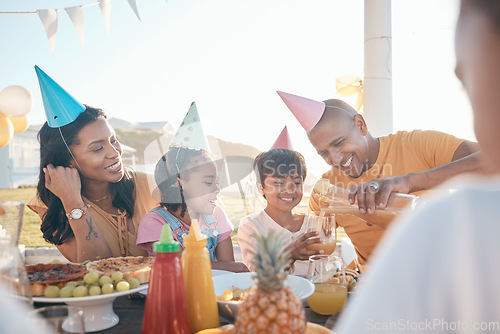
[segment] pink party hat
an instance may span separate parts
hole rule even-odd
[[[195,102],[192,102],[190,107],[182,122],[172,140],[169,146],[170,148],[175,147],[179,147],[192,149],[199,150],[203,149],[204,150],[210,152],[210,150],[207,139],[204,133],[198,112]]]
[[[325,108],[325,103],[309,99],[291,94],[279,91],[277,91],[278,95],[279,95],[296,118],[305,130],[307,132],[313,129],[316,124],[318,123],[324,112]]]
[[[293,150],[293,147],[287,130],[287,126],[285,126],[272,146],[271,149],[275,149],[280,148],[284,149]]]

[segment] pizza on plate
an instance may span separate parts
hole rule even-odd
[[[106,275],[111,276],[114,272],[118,271],[122,273],[125,280],[132,278],[136,278],[140,284],[148,283],[150,274],[153,257],[144,257],[140,256],[136,257],[129,256],[127,257],[122,257],[110,258],[94,261],[87,263],[87,270],[97,272],[99,276]]]
[[[60,288],[66,285],[67,282],[81,280],[88,271],[84,265],[69,263],[51,263],[47,264],[39,264],[26,266],[27,275],[30,282],[30,287],[32,296],[43,296],[45,288],[50,285],[54,285]]]

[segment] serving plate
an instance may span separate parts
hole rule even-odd
[[[220,270],[212,269],[212,277],[228,274],[232,273],[233,272],[222,270]],[[147,289],[143,289],[145,290],[139,291],[140,294],[147,295],[148,290]]]
[[[35,297],[32,298],[34,302],[47,303],[64,303],[71,305],[79,306],[83,311],[85,328],[86,332],[95,332],[110,328],[118,324],[119,318],[113,309],[113,302],[118,297],[141,291],[148,288],[148,284],[143,284],[136,288],[121,292],[116,291],[110,294],[103,294],[95,296],[76,297],[66,298],[57,298]]]
[[[233,286],[243,289],[247,289],[256,283],[253,277],[256,277],[256,273],[252,272],[246,273],[234,273],[213,277],[215,294],[219,296],[223,293],[225,289],[232,289]],[[289,275],[285,281],[285,286],[290,286],[303,302],[313,293],[315,288],[313,283],[306,279],[295,275]],[[232,321],[236,315],[238,301],[221,301],[217,301],[220,315],[228,320]]]

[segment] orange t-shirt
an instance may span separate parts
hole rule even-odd
[[[410,132],[402,131],[379,138],[380,144],[380,150],[375,164],[358,178],[352,178],[339,169],[333,167],[321,177],[329,179],[331,184],[348,189],[353,185],[366,183],[374,179],[403,175],[425,171],[451,162],[455,151],[464,140],[448,134],[436,131],[415,130]],[[362,220],[354,216],[344,215],[336,217],[337,225],[342,226],[355,247],[360,263],[365,264],[383,234],[385,230],[375,225],[369,226]],[[310,197],[309,206],[309,211],[319,211],[319,206],[313,192]],[[423,192],[419,191],[412,194],[419,195]]]

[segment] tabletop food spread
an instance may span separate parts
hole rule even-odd
[[[155,262],[155,257],[118,257],[89,262],[84,264],[40,264],[27,267],[31,286],[36,286],[34,297],[35,307],[39,307],[46,303],[62,303],[79,306],[83,309],[85,329],[88,332],[105,331],[119,324],[120,319],[113,307],[114,300],[119,300],[116,306],[117,312],[121,314],[125,311],[138,310],[138,314],[133,317],[126,316],[126,324],[118,326],[123,333],[131,333],[144,332],[144,328],[152,327],[147,319],[147,298],[158,299],[158,290],[150,291],[155,277]],[[181,299],[186,298],[186,303],[174,305],[185,305],[189,315],[189,332],[218,333],[234,333],[237,326],[258,326],[260,322],[254,322],[247,320],[249,309],[259,305],[262,320],[268,321],[271,327],[276,325],[272,318],[277,309],[291,319],[300,318],[297,328],[290,327],[292,333],[333,333],[324,326],[328,317],[315,314],[308,308],[306,300],[314,293],[314,284],[302,277],[285,274],[280,266],[285,264],[282,259],[276,271],[270,274],[275,277],[268,282],[262,272],[250,273],[234,273],[218,270],[212,270],[204,274],[204,278],[209,278],[214,292],[213,296],[215,308],[214,312],[220,320],[215,324],[209,325],[202,316],[193,323],[192,319],[198,312],[193,312],[193,307],[214,307],[206,303],[193,306],[192,287],[199,283],[196,276],[197,262],[191,263],[189,269],[193,277],[189,280],[184,279],[186,295],[181,294]],[[228,288],[233,293],[238,293],[237,289],[242,289],[246,298],[242,301],[227,301]],[[293,299],[292,308],[284,310],[281,304],[284,294]],[[278,287],[273,288],[267,294],[260,291],[267,288],[270,282],[273,287],[279,282]],[[280,256],[276,249],[270,253],[271,258]],[[167,243],[157,249],[171,250]],[[265,266],[264,275],[269,271],[269,266]],[[263,299],[268,298],[267,303],[258,303]],[[171,296],[162,296],[158,300],[167,299]],[[182,266],[187,266],[185,259]],[[206,314],[199,311],[198,315]]]

